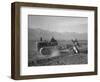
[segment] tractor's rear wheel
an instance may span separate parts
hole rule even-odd
[[[49,48],[42,48],[40,52],[41,54],[47,56],[51,55],[51,49]]]

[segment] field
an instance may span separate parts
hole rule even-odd
[[[87,64],[88,62],[88,56],[87,52],[88,54],[87,47],[87,41],[85,40],[81,40],[79,41],[80,45],[80,49],[79,47],[80,51],[80,53],[76,54],[69,50],[68,52],[62,52],[55,50],[53,52],[49,57],[47,56],[45,56],[41,54],[37,51],[37,48],[36,41],[29,40],[28,43],[28,66],[43,66],[58,65],[68,65],[83,64]],[[60,46],[64,46],[64,47],[68,46],[71,47],[72,46],[72,42],[71,41],[67,41],[63,40],[64,41],[58,41],[58,45]]]

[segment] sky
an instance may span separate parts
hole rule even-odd
[[[28,18],[28,28],[39,29],[37,28],[50,31],[55,32],[61,32],[59,33],[68,32],[83,33],[87,33],[88,27],[88,18],[86,17],[78,17],[64,16],[53,16],[39,15],[29,15]]]

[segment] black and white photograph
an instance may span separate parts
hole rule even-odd
[[[12,16],[11,21],[11,49],[11,75],[12,79],[18,80],[27,79],[34,79],[47,78],[62,77],[92,75],[97,75],[98,71],[97,68],[98,61],[97,63],[98,56],[97,52],[98,48],[97,47],[98,43],[97,32],[98,34],[97,20],[98,16],[97,15],[97,11],[98,13],[97,7],[92,6],[88,6],[74,5],[53,4],[39,3],[18,2],[17,2],[13,2],[15,3],[12,3],[11,12]]]
[[[28,15],[28,65],[29,67],[34,66],[47,66],[64,65],[75,65],[84,64],[88,64],[88,18],[86,17],[62,16],[38,15]]]

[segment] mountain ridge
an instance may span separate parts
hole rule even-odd
[[[83,33],[69,32],[60,33],[58,32],[53,32],[41,29],[40,28],[36,29],[28,28],[28,39],[31,40],[40,40],[40,36],[41,37],[45,40],[49,40],[53,37],[58,40],[67,40],[76,39],[76,38],[80,40],[87,40],[87,33]]]

